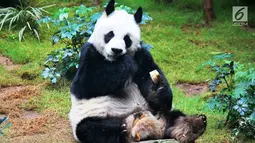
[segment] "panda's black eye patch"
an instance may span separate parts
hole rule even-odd
[[[114,35],[113,31],[112,31],[108,32],[108,33],[104,35],[104,39],[105,43],[108,43],[114,36]]]
[[[126,48],[129,48],[132,44],[132,40],[131,40],[129,35],[125,35],[124,39],[126,46]]]

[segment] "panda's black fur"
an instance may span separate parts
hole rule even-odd
[[[131,56],[125,55],[122,56],[117,60],[110,62],[104,59],[104,58],[95,48],[92,43],[86,43],[82,48],[81,53],[79,67],[76,75],[73,81],[71,88],[71,92],[79,99],[87,99],[96,97],[100,96],[104,96],[109,94],[114,93],[118,90],[124,88],[125,84],[132,75],[133,77],[135,70],[136,72],[137,67]]]
[[[146,49],[142,48],[135,53],[134,58],[138,66],[138,70],[134,76],[134,82],[137,84],[140,91],[142,95],[146,98],[149,105],[152,110],[152,111],[159,112],[157,111],[164,112],[169,112],[172,106],[172,92],[170,87],[162,71],[159,67],[154,61],[151,55]],[[157,70],[159,73],[162,81],[160,83],[156,88],[157,93],[155,94],[151,94],[152,91],[155,85],[154,84],[149,74],[149,72],[154,71],[152,70]],[[157,90],[160,86],[161,88],[162,89],[158,90]]]

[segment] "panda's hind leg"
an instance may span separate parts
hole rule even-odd
[[[126,141],[126,136],[123,132],[124,128],[123,127],[123,119],[121,118],[110,118],[104,119],[97,117],[92,117],[84,119],[77,125],[76,133],[77,137],[81,143],[125,143]]]

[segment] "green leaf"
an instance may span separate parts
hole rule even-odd
[[[33,29],[33,31],[38,40],[40,41],[40,38],[38,33],[36,29]]]
[[[196,68],[196,70],[200,70],[200,69],[205,67],[206,66],[210,66],[211,67],[215,65],[217,63],[213,62],[215,61],[209,60],[208,61],[202,64]]]
[[[63,21],[63,20],[68,18],[68,13],[64,13],[59,15],[59,20],[62,21]]]
[[[255,120],[255,110],[250,116],[251,119],[254,120]]]
[[[241,95],[243,95],[247,94],[247,91],[246,91],[249,86],[249,83],[245,82],[240,82],[236,84],[234,91],[234,97],[236,98],[240,98]]]
[[[76,11],[76,14],[80,15],[81,14],[85,14],[87,11],[88,10],[86,6],[84,5],[80,5]]]
[[[24,26],[19,32],[19,41],[21,41],[24,37],[24,32],[27,26]]]
[[[233,54],[231,53],[223,53],[225,54],[221,54],[213,56],[213,58],[214,58],[218,60],[225,59],[225,58],[229,58],[233,57]]]
[[[51,82],[55,84],[57,81],[56,77],[55,79],[54,77],[51,81],[53,81]]]

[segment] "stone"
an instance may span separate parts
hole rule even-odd
[[[178,141],[171,139],[166,139],[162,140],[151,140],[147,141],[135,142],[133,143],[180,143]]]

